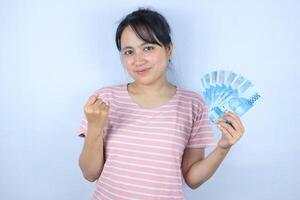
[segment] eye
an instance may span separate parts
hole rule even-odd
[[[132,55],[133,54],[133,50],[125,50],[123,53],[123,55]]]
[[[150,51],[154,50],[155,47],[153,46],[146,46],[144,49],[144,51]]]

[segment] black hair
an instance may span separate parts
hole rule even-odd
[[[166,48],[171,42],[171,35],[170,37],[171,30],[169,25],[165,18],[159,13],[153,10],[143,8],[139,8],[139,9],[127,15],[120,23],[116,31],[116,35],[115,39],[118,50],[121,51],[121,37],[122,33],[127,26],[129,26],[132,28],[139,38],[148,43],[155,44],[162,46],[162,45]]]

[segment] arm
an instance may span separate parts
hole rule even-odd
[[[102,171],[104,163],[103,144],[103,131],[96,127],[92,126],[88,126],[87,134],[86,134],[83,148],[80,157],[79,161],[79,165],[83,174],[83,175],[88,181],[92,182],[96,180],[100,175]]]
[[[228,121],[232,124],[230,125],[221,121],[221,120],[217,122],[220,129],[222,133],[222,136],[219,142],[217,147],[205,158],[204,153],[204,148],[186,149],[183,156],[182,169],[183,175],[187,184],[190,188],[195,189],[201,185],[213,175],[229,151],[232,145],[236,143],[242,136],[244,132],[244,128],[239,118],[232,113],[228,112],[223,118]]]
[[[108,112],[108,106],[100,99],[95,96],[91,96],[87,102],[84,108],[85,114],[87,118],[88,124],[87,132],[85,138],[84,144],[79,160],[79,165],[84,176],[87,180],[92,182],[96,180],[100,175],[102,171],[105,162],[104,155],[103,150],[104,152],[103,145],[103,130],[105,126],[107,118]]]
[[[183,159],[182,166],[183,175],[187,184],[190,188],[195,189],[198,187],[211,177],[217,169],[225,157],[229,150],[223,149],[218,147],[205,158],[204,153],[204,149],[202,148],[187,148],[184,153]]]

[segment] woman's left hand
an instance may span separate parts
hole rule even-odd
[[[238,117],[231,112],[227,112],[223,117],[223,120],[218,118],[217,123],[219,128],[222,133],[222,136],[219,142],[218,141],[218,146],[224,149],[228,149],[238,141],[243,135],[244,131],[244,127],[239,117]],[[224,119],[225,120],[232,124],[231,125],[223,121]]]

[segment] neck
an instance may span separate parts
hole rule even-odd
[[[136,82],[136,81],[130,84],[131,86],[131,88],[134,93],[138,93],[148,95],[155,95],[165,93],[165,91],[170,90],[171,87],[173,87],[171,83],[169,83],[167,79],[163,79],[165,80],[154,82],[156,83],[149,84],[147,85]]]

